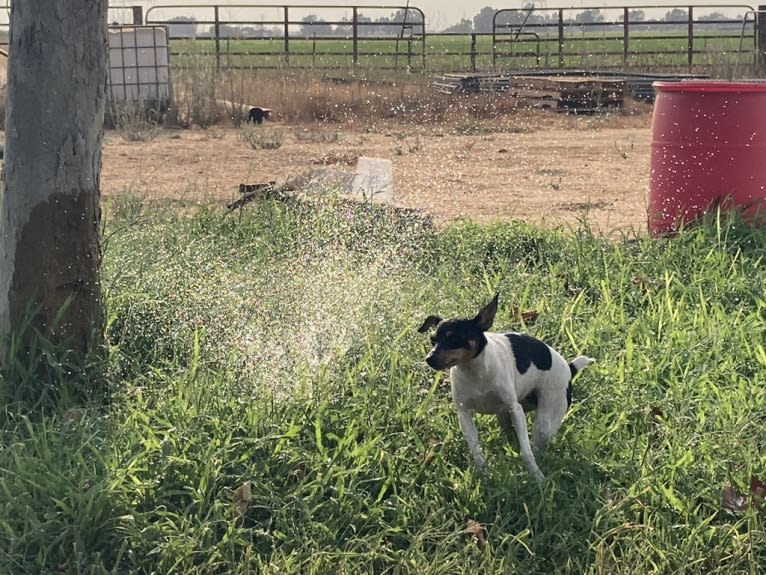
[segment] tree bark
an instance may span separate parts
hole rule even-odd
[[[100,172],[106,90],[107,50],[106,26],[107,0],[14,0],[11,9],[3,196],[0,200],[0,335],[4,351],[0,357],[6,363],[9,335],[20,335],[26,321],[52,341],[82,355],[100,344],[103,331],[103,311],[100,278]]]

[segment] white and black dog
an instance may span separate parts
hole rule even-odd
[[[417,331],[424,333],[436,325],[435,334],[430,338],[433,346],[425,361],[434,370],[450,370],[451,392],[458,409],[459,422],[475,464],[484,472],[487,465],[480,446],[477,429],[473,420],[473,413],[495,414],[510,440],[514,430],[518,439],[522,459],[528,471],[539,481],[544,477],[536,462],[534,453],[542,453],[560,426],[572,399],[572,378],[594,360],[585,356],[579,356],[569,363],[555,350],[543,342],[526,334],[489,332],[498,308],[498,294],[472,319],[458,319],[444,320],[437,316],[428,316]],[[534,452],[530,445],[525,413],[528,409],[536,409],[534,436]]]

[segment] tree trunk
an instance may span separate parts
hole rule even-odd
[[[107,0],[14,0],[11,9],[3,196],[0,202],[0,335],[3,352],[0,358],[6,364],[9,335],[29,336],[21,333],[27,319],[44,337],[81,355],[99,346],[104,328],[100,280],[100,177],[106,83],[107,48],[106,29]]]

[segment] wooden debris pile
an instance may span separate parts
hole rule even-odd
[[[435,78],[432,82],[431,86],[437,91],[446,94],[474,94],[484,92],[506,92],[510,87],[511,77],[501,74],[461,73],[447,73]]]
[[[559,111],[576,113],[604,111],[622,107],[625,88],[625,78],[612,76],[606,77],[587,75],[561,75],[557,74],[543,75],[538,73],[522,74],[512,74],[450,73],[436,77],[431,84],[436,91],[449,95],[464,94],[476,94],[490,92],[501,92],[517,99],[525,106],[548,108]]]
[[[524,106],[548,108],[558,111],[578,113],[607,111],[623,107],[624,99],[624,80],[619,78],[590,77],[528,76],[513,76],[512,81],[512,93]]]

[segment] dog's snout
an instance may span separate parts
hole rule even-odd
[[[446,369],[448,366],[442,354],[438,353],[436,348],[429,353],[425,359],[426,362],[429,367],[437,371]]]

